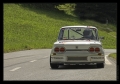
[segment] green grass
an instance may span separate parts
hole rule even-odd
[[[4,7],[3,13],[4,11],[4,16],[3,21],[4,19],[4,32],[3,30],[4,38],[4,52],[8,52],[22,50],[31,49],[48,48],[52,48],[53,44],[57,39],[58,34],[59,30],[62,26],[75,25],[89,25],[96,26],[99,30],[99,35],[101,36],[105,36],[105,39],[102,41],[104,49],[105,48],[116,48],[116,38],[110,36],[108,33],[112,33],[112,34],[116,35],[116,28],[114,25],[110,24],[107,26],[104,24],[99,23],[94,21],[88,20],[79,20],[78,18],[67,15],[62,13],[43,10],[42,9],[40,10],[24,7],[20,5],[16,4],[9,3],[4,5],[3,9]],[[106,31],[106,26],[114,30],[111,32],[107,30]]]
[[[108,55],[110,56],[108,57],[111,57],[115,59],[116,59],[116,53],[112,53]]]

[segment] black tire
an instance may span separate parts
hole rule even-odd
[[[52,64],[50,63],[51,68],[54,69],[56,69],[60,66],[57,64]]]
[[[50,66],[52,69],[56,69],[60,66],[57,64],[52,64],[51,61],[51,55],[50,58]]]
[[[99,63],[98,65],[97,63],[97,68],[104,68],[104,63]]]

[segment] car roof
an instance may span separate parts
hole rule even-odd
[[[67,28],[76,27],[87,28],[93,28],[98,29],[96,27],[92,26],[64,26],[61,28]]]

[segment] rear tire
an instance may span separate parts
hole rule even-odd
[[[57,64],[52,64],[50,63],[51,68],[54,69],[56,69],[60,66]]]
[[[97,68],[104,68],[104,63],[99,63],[98,65],[97,63]]]
[[[51,55],[50,58],[50,66],[52,69],[56,69],[60,66],[57,64],[52,64],[51,61]]]

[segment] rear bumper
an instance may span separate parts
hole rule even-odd
[[[67,58],[71,56],[52,56],[50,57],[51,61],[49,61],[53,64],[85,64],[98,63],[105,63],[105,57],[104,56],[83,56],[85,57],[87,58],[85,59],[82,58],[81,60],[80,57],[84,57],[82,56],[73,56],[71,57],[76,57],[76,59],[72,60],[73,59],[67,60],[69,59]],[[79,59],[77,59],[78,57]]]
[[[104,63],[104,61],[101,61],[97,62],[50,62],[53,64],[57,64],[61,65],[68,64],[89,64],[100,63]]]

